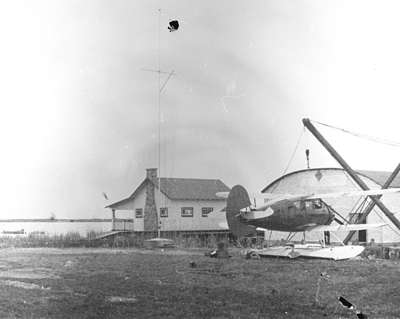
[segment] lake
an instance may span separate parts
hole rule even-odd
[[[65,234],[69,232],[78,232],[82,236],[86,236],[87,233],[91,231],[100,232],[107,232],[111,230],[111,222],[109,221],[82,222],[76,221],[72,222],[68,221],[63,222],[0,222],[0,236],[8,236],[2,232],[5,231],[18,231],[22,229],[24,230],[26,234],[38,231],[47,233],[49,235],[61,234]]]

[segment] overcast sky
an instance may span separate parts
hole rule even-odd
[[[240,182],[252,191],[259,191],[284,172],[302,130],[301,120],[305,117],[364,134],[399,141],[400,73],[400,26],[398,1],[210,1],[52,0],[22,1],[8,0],[0,4],[0,93],[1,190],[2,206],[0,218],[49,217],[52,212],[59,218],[110,217],[102,192],[108,193],[111,202],[127,197],[144,178],[146,168],[157,167],[158,116],[157,99],[158,75],[141,69],[158,67],[158,9],[161,8],[160,59],[162,71],[176,71],[162,94],[162,132],[161,175],[169,177],[218,178],[230,186]],[[354,168],[392,171],[400,159],[398,147],[381,146],[319,126],[328,139]],[[311,167],[338,165],[310,135],[305,132],[288,171],[306,168],[304,149],[311,148]],[[178,19],[181,25],[177,32],[167,32],[168,21]]]

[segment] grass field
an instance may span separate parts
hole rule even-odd
[[[320,260],[298,260],[276,259],[247,260],[234,251],[230,260],[219,260],[206,257],[201,250],[184,251],[180,250],[156,251],[133,249],[118,250],[112,249],[84,249],[18,248],[0,250],[0,318],[356,318],[354,313],[340,306],[336,297],[343,295],[371,318],[400,318],[400,273],[399,262],[386,260],[357,260],[336,262]],[[326,272],[330,277],[320,282],[319,303],[314,302],[320,272]],[[191,262],[195,262],[195,267],[191,267]]]

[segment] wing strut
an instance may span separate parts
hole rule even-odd
[[[366,219],[369,214],[373,209],[374,208],[376,203],[373,201],[371,201],[366,208],[359,218],[357,222],[362,223],[366,222]],[[382,188],[383,189],[387,189],[396,177],[400,171],[400,164],[398,164],[398,165],[392,173],[384,184]],[[344,244],[347,244],[351,239],[355,232],[356,231],[350,231],[343,241]],[[377,197],[378,199],[382,197],[382,195],[378,195]]]
[[[336,222],[342,225],[345,224],[343,223],[349,224],[349,221],[347,219],[334,209],[333,208],[333,207],[329,205],[324,201],[324,203],[327,207],[330,210],[336,215],[334,216],[339,216],[342,220],[340,220],[336,217],[334,219]]]

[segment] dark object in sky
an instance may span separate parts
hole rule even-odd
[[[169,22],[169,26],[168,28],[170,32],[177,31],[179,27],[179,22],[177,20],[173,20]]]
[[[104,198],[107,200],[108,200],[108,198],[107,194],[104,192],[102,193]]]
[[[340,303],[345,307],[349,308],[350,309],[354,309],[354,305],[352,304],[344,298],[341,296],[338,298]]]

